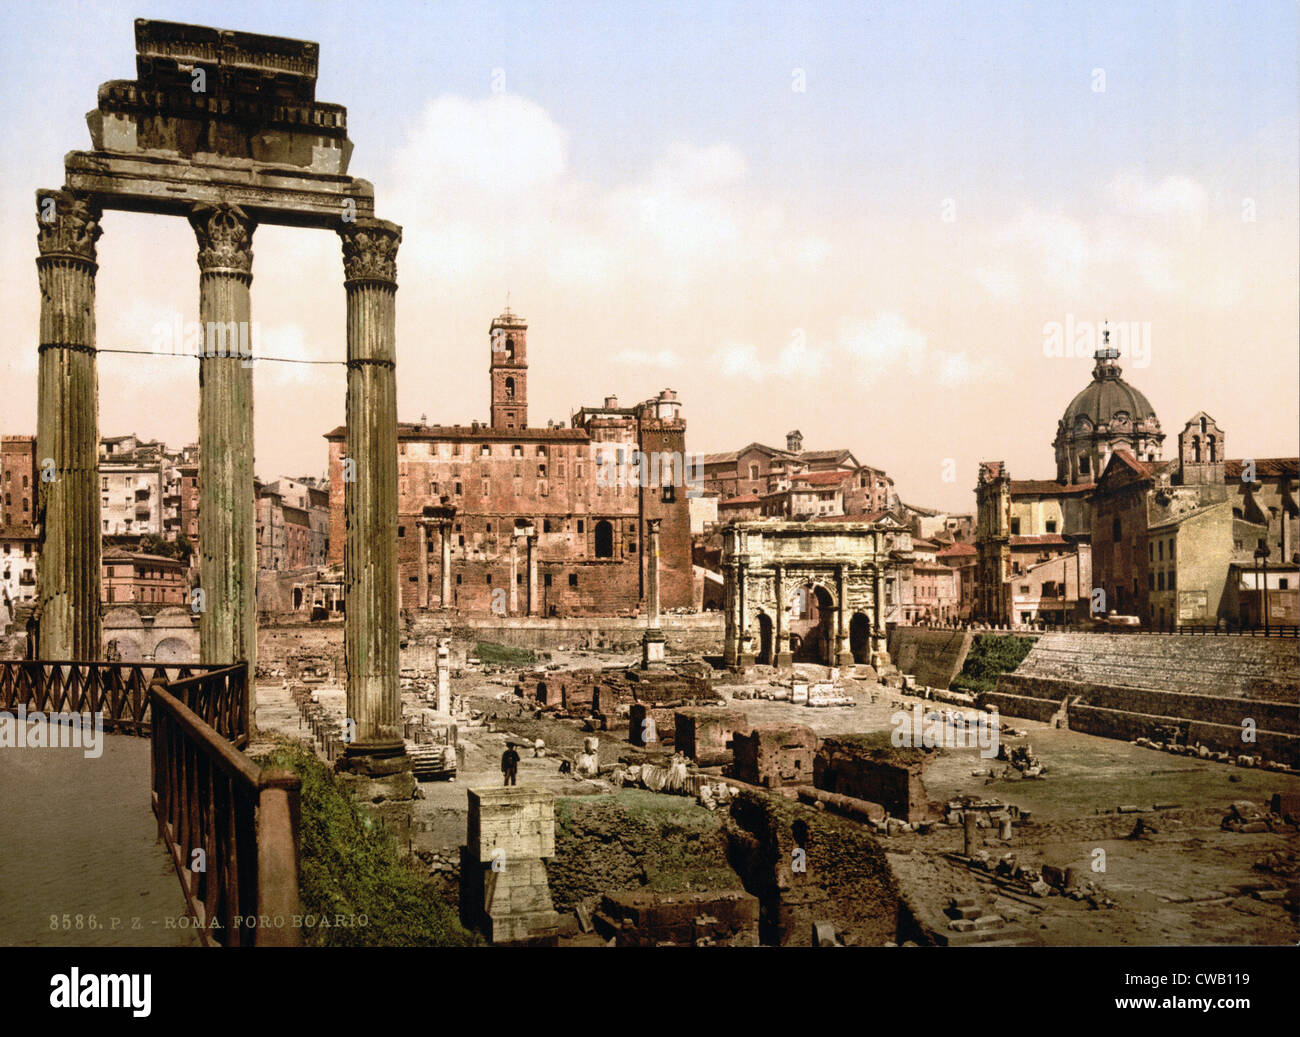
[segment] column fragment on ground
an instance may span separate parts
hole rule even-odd
[[[346,446],[351,478],[344,486],[345,546],[344,554],[346,699],[354,736],[347,749],[348,757],[376,759],[404,754],[399,683],[398,576],[396,553],[397,487],[397,451],[395,352],[396,255],[401,238],[401,228],[386,221],[363,219],[341,225],[347,299],[347,359]]]
[[[253,222],[238,205],[195,205],[189,216],[197,238],[200,275],[200,320],[204,335],[200,357],[199,452],[200,630],[200,659],[205,664],[249,663],[251,697],[256,663],[256,523],[254,493],[254,436],[250,312]]]
[[[96,242],[101,233],[99,208],[92,198],[71,192],[46,190],[37,193],[38,258],[37,265],[41,296],[38,383],[37,458],[36,513],[40,536],[39,595],[39,655],[46,659],[96,659],[102,655],[100,614],[101,554],[98,415],[95,313]]]

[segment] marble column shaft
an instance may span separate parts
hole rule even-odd
[[[429,589],[428,550],[427,539],[429,531],[427,524],[422,520],[415,523],[418,537],[418,608],[427,610],[429,606]]]
[[[361,219],[341,225],[347,299],[347,367],[346,436],[347,456],[354,461],[355,479],[344,486],[345,546],[344,550],[346,699],[349,717],[354,721],[355,739],[347,745],[348,756],[365,757],[397,756],[404,753],[399,680],[398,573],[396,557],[397,455],[395,352],[396,253],[401,239],[401,228],[384,220]]]
[[[441,568],[440,579],[441,585],[440,604],[442,608],[451,608],[451,541],[452,525],[450,521],[444,521],[439,524],[441,544]]]
[[[659,544],[661,520],[653,519],[648,520],[649,547],[647,570],[647,592],[649,616],[649,627],[658,629],[660,621],[660,604],[659,573],[660,555]]]
[[[536,612],[538,598],[537,589],[537,556],[538,536],[534,532],[527,537],[527,564],[528,568],[527,589],[527,615],[533,616]]]
[[[255,224],[238,206],[220,204],[195,206],[189,217],[197,238],[200,275],[200,322],[204,332],[199,363],[199,509],[200,585],[204,593],[199,618],[201,660],[204,664],[248,663],[249,671],[250,717],[255,707],[257,546],[254,492],[254,451],[253,390],[250,330],[251,242]]]
[[[37,193],[38,257],[36,261],[41,295],[39,339],[36,483],[31,489],[40,540],[40,563],[38,567],[39,657],[45,659],[94,660],[102,656],[100,611],[101,557],[97,359],[95,344],[95,306],[96,242],[101,233],[99,205],[90,197],[70,192],[45,190]]]

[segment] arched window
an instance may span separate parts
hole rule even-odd
[[[508,360],[513,360],[515,355],[515,346],[513,336],[507,336],[506,343],[506,355]]]
[[[1199,463],[1201,459],[1201,449],[1199,436],[1193,436],[1192,441],[1192,459],[1194,463]]]
[[[597,523],[594,531],[595,541],[595,558],[613,558],[613,527],[608,521],[602,520]]]
[[[513,377],[507,377],[505,381],[505,395],[507,399],[514,399],[515,393],[515,383]]]
[[[1210,434],[1207,439],[1207,459],[1209,463],[1215,463],[1217,459],[1216,437]]]

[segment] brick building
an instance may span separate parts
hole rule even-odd
[[[29,528],[35,524],[37,503],[37,473],[35,436],[22,435],[0,436],[0,526]]]
[[[1140,460],[1124,449],[1113,453],[1093,492],[1094,580],[1105,593],[1105,611],[1138,617],[1144,624],[1161,630],[1181,625],[1255,625],[1263,621],[1257,601],[1264,571],[1256,572],[1255,551],[1266,547],[1271,614],[1275,621],[1294,623],[1300,556],[1296,551],[1300,522],[1295,494],[1300,458],[1226,459],[1226,433],[1202,410],[1187,422],[1178,438],[1178,457],[1169,461]]]
[[[959,622],[969,622],[973,616],[976,592],[977,551],[973,544],[959,540],[940,548],[936,555],[936,561],[951,568],[954,572],[954,577],[956,584],[957,600],[955,620]]]
[[[182,605],[186,603],[187,582],[185,564],[179,560],[163,556],[119,550],[107,550],[102,557],[102,591],[104,604],[121,604],[125,603]]]
[[[1165,436],[1152,406],[1142,393],[1123,379],[1118,350],[1110,344],[1107,330],[1095,354],[1091,381],[1067,405],[1052,441],[1058,475],[1055,480],[1012,480],[1004,462],[983,462],[979,467],[975,539],[978,552],[976,618],[988,622],[1016,625],[1081,619],[1089,613],[1095,558],[1090,544],[1095,525],[1090,498],[1097,478],[1119,450],[1152,463],[1159,461]]]
[[[512,615],[616,614],[636,610],[645,596],[644,552],[649,521],[660,521],[660,597],[664,609],[693,607],[693,590],[685,426],[675,394],[670,389],[631,407],[621,407],[616,397],[607,397],[602,406],[581,408],[568,426],[550,422],[544,427],[529,426],[527,404],[527,323],[508,309],[490,323],[490,422],[465,426],[398,423],[398,552],[400,599],[402,608],[439,607]],[[330,467],[330,562],[342,561],[344,541],[344,459],[346,428],[328,432]]]
[[[719,521],[725,508],[728,521],[756,517],[804,518],[819,514],[860,515],[893,507],[898,503],[892,480],[883,470],[861,464],[848,449],[804,451],[802,434],[797,430],[788,433],[785,450],[755,442],[735,451],[703,455],[704,489],[719,494]],[[725,507],[730,502],[749,504],[754,497],[753,514]]]

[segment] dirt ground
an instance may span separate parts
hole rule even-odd
[[[1265,853],[1300,853],[1296,832],[1247,834],[1222,831],[1219,823],[1231,802],[1245,799],[1264,806],[1275,792],[1300,792],[1300,776],[1229,766],[1011,718],[1005,722],[1018,734],[1001,736],[1008,746],[1028,743],[1047,768],[1042,779],[1012,780],[1009,765],[982,757],[978,748],[945,748],[925,774],[928,797],[936,806],[964,794],[999,799],[1030,814],[1005,843],[982,829],[983,845],[995,859],[1011,851],[1021,864],[1073,867],[1104,891],[1116,906],[1100,909],[1056,895],[1041,899],[1008,892],[948,855],[961,853],[963,833],[954,826],[881,838],[903,891],[926,924],[943,927],[942,909],[953,895],[972,894],[1044,945],[1296,944],[1300,939],[1296,919],[1271,892],[1257,900],[1253,890],[1281,890],[1287,880],[1252,867]],[[548,754],[538,757],[522,747],[518,783],[550,788],[562,796],[612,794],[608,784],[561,775],[555,752],[574,752],[588,733],[576,722],[534,716],[530,707],[513,695],[513,676],[470,674],[453,682],[453,693],[467,696],[474,709],[483,711],[492,726],[460,731],[463,759],[455,781],[422,782],[423,798],[415,804],[415,849],[453,854],[465,838],[466,788],[501,784],[500,757],[507,740],[545,740]],[[852,706],[817,708],[735,695],[771,687],[767,679],[752,684],[718,683],[715,688],[752,723],[798,720],[821,736],[891,730],[899,710],[910,712],[921,699],[873,682],[842,680],[839,690],[856,700]],[[611,764],[632,750],[625,725],[598,734],[601,764]],[[552,658],[567,668],[632,664],[633,656],[585,654]],[[278,714],[277,688],[258,695],[269,720]],[[1139,816],[1155,833],[1129,839]],[[825,676],[821,667],[806,667],[805,677]],[[1116,813],[1119,806],[1140,808],[1140,813]],[[941,703],[922,703],[928,709],[949,709]],[[283,726],[296,727],[296,710]]]

